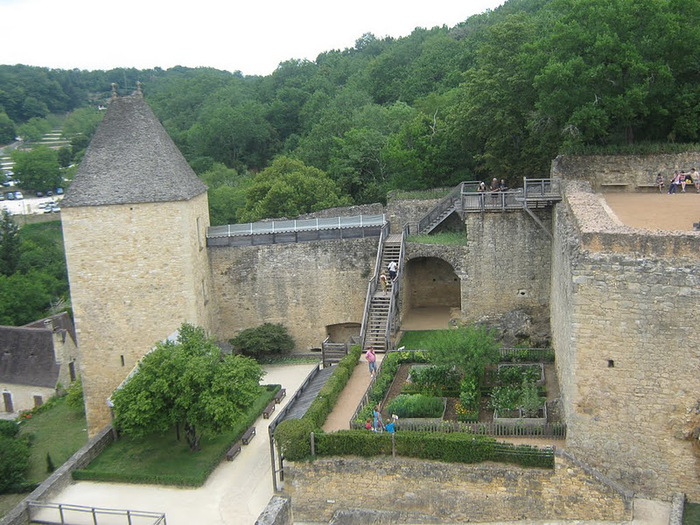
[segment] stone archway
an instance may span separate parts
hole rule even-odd
[[[452,265],[441,258],[428,256],[412,258],[405,265],[402,283],[402,329],[407,330],[448,328],[450,319],[459,315],[461,311],[461,282]]]

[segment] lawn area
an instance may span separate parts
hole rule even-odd
[[[686,503],[684,508],[683,525],[700,525],[700,503]]]
[[[47,453],[49,453],[56,469],[69,458],[87,442],[86,420],[83,414],[67,406],[64,398],[56,398],[49,406],[22,423],[20,431],[21,435],[31,435],[30,460],[30,466],[27,476],[27,480],[34,483],[39,483],[48,477],[47,466]],[[28,494],[6,494],[0,496],[0,516],[4,515]]]
[[[55,467],[60,466],[88,441],[87,426],[84,414],[67,406],[65,397],[56,399],[53,405],[21,423],[20,435],[31,435],[31,446],[30,469],[26,478],[31,482],[40,483],[48,476],[47,467],[47,453],[49,454]]]
[[[400,341],[397,345],[397,347],[405,346],[406,350],[425,350],[430,348],[434,345],[434,340],[436,335],[445,331],[446,330],[425,330],[423,331],[409,331],[404,333]]]
[[[164,434],[156,433],[140,438],[124,436],[109,446],[83,470],[73,472],[75,479],[188,486],[201,486],[210,474],[223,458],[226,452],[254,422],[279,389],[281,385],[268,385],[240,423],[229,431],[216,435],[204,434],[201,441],[201,451],[191,452],[181,429],[181,440],[178,442],[175,428]]]

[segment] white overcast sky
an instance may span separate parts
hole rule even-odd
[[[62,69],[104,70],[119,67],[149,68],[158,67],[165,69],[178,65],[193,67],[210,67],[231,71],[239,70],[246,75],[269,75],[280,62],[290,59],[314,59],[323,51],[353,47],[356,40],[367,32],[379,38],[386,36],[399,37],[409,35],[415,27],[453,26],[473,15],[500,6],[504,0],[344,0],[186,0],[0,0],[0,64],[21,64]]]

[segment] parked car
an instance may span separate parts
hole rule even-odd
[[[43,192],[39,191],[36,191],[36,197],[43,197]]]
[[[24,199],[24,198],[23,194],[19,191],[16,191],[15,194],[15,199],[18,200]]]
[[[59,187],[60,188],[56,188],[56,195],[62,195],[64,192],[63,188]]]
[[[53,196],[53,192],[50,190],[46,192],[46,196],[50,197]]]
[[[0,193],[0,201],[4,200],[5,198],[4,194],[2,193]]]
[[[14,192],[9,192],[5,194],[7,200],[15,200],[15,196]]]

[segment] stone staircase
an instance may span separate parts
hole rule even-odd
[[[389,319],[394,283],[389,280],[386,295],[380,285],[371,297],[369,309],[367,329],[365,337],[364,348],[374,347],[375,352],[384,352],[388,351],[386,337],[387,326]],[[387,265],[392,261],[399,262],[401,246],[401,235],[389,235],[384,244],[380,266],[380,271],[386,271],[388,277]],[[397,279],[402,276],[398,275]]]

